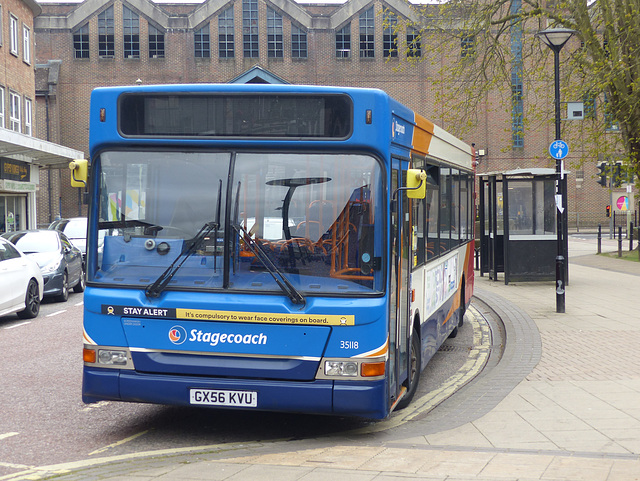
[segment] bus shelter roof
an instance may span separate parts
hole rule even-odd
[[[496,177],[498,176],[512,178],[522,178],[545,177],[556,175],[556,170],[553,168],[519,168],[507,171],[497,171],[479,174],[480,177]],[[568,171],[564,171],[565,175],[569,173]]]
[[[6,129],[0,129],[0,157],[22,161],[42,166],[52,166],[65,167],[69,161],[76,159],[84,158],[83,152],[40,139]]]

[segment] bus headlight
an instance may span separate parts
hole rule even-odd
[[[335,376],[358,377],[358,363],[350,361],[325,361],[325,367],[324,371],[325,375],[330,376]]]
[[[98,363],[106,365],[127,365],[127,352],[118,350],[104,350],[102,349],[98,351]]]

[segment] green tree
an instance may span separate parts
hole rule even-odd
[[[523,125],[529,128],[553,120],[553,95],[549,88],[553,81],[553,54],[534,34],[549,27],[562,27],[576,30],[575,38],[562,50],[562,83],[563,97],[584,100],[588,120],[583,123],[569,135],[577,135],[591,147],[583,153],[585,159],[597,160],[600,153],[623,152],[635,173],[640,172],[640,0],[564,0],[541,2],[530,0],[451,0],[440,4],[414,5],[417,20],[412,19],[413,26],[419,23],[422,42],[447,59],[435,83],[438,89],[440,104],[448,106],[441,116],[451,126],[473,127],[477,109],[508,109],[510,103],[514,113],[523,89],[527,92],[526,110],[521,113]],[[500,105],[488,105],[489,92],[500,99]],[[619,130],[620,135],[602,135],[607,130]],[[518,79],[525,85],[518,89]],[[593,115],[598,104],[598,115]]]

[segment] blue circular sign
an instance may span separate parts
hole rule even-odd
[[[550,144],[549,148],[549,152],[551,156],[555,159],[564,159],[568,155],[569,149],[568,144],[561,140],[555,140]]]

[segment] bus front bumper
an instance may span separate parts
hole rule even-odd
[[[184,376],[148,374],[127,370],[93,368],[85,366],[83,374],[83,402],[90,403],[105,400],[191,406],[196,406],[191,401],[191,389],[218,391],[257,392],[257,408],[232,408],[268,411],[291,412],[354,416],[373,419],[382,419],[388,415],[387,391],[385,379],[366,381],[317,380],[306,382],[246,379],[246,380]],[[224,406],[210,406],[212,407],[228,409]]]

